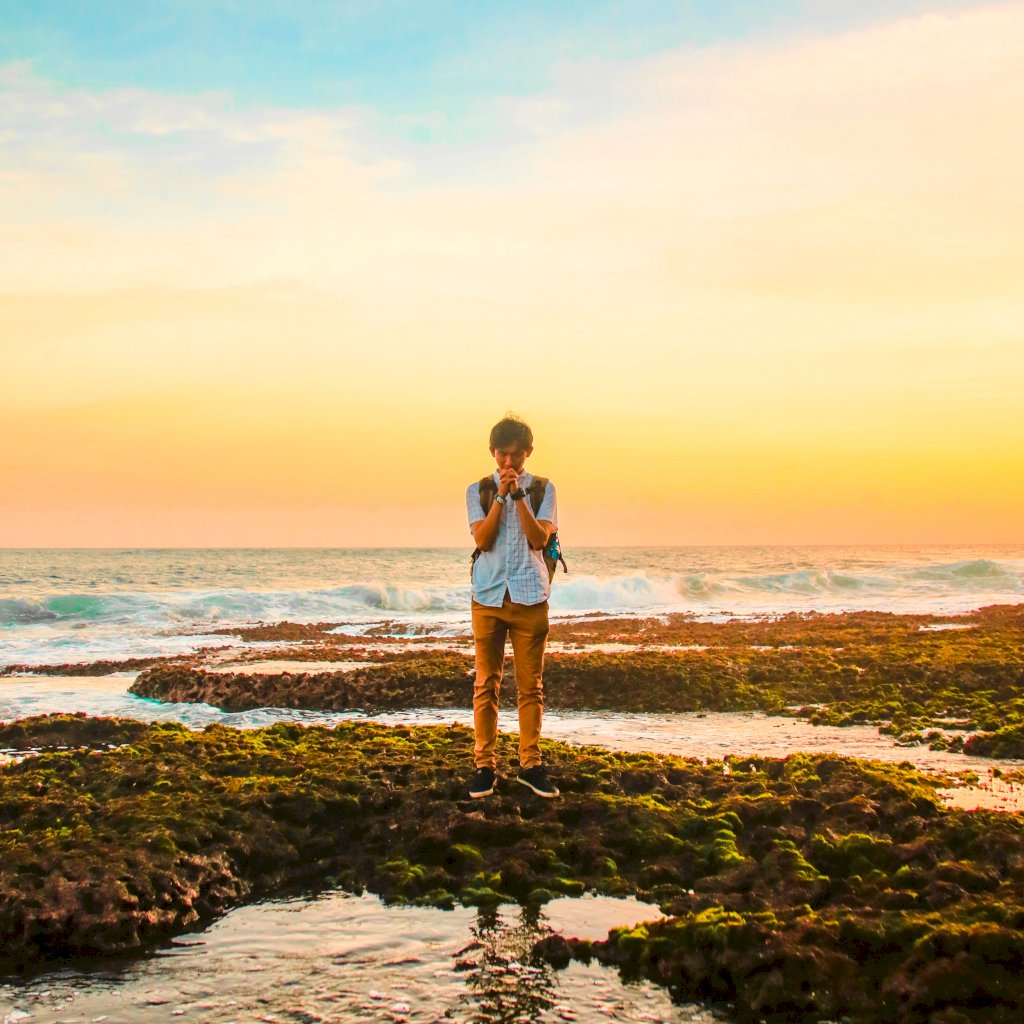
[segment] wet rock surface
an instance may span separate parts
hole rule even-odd
[[[528,907],[585,891],[639,896],[659,903],[670,919],[615,933],[604,943],[557,940],[540,950],[556,962],[595,956],[695,998],[734,1001],[739,1020],[808,1021],[845,1015],[860,1021],[1004,1021],[1024,1003],[1024,822],[1019,816],[942,810],[928,781],[904,768],[817,754],[719,764],[545,743],[545,759],[564,797],[544,802],[506,778],[489,801],[464,800],[472,743],[470,731],[457,727],[390,728],[362,721],[328,729],[289,725],[244,732],[215,726],[197,734],[177,725],[148,725],[125,747],[43,753],[0,769],[0,957],[7,972],[54,965],[62,957],[118,955],[142,950],[254,898],[330,887],[372,891],[388,901],[444,907],[518,902]],[[514,752],[514,739],[502,736],[498,754],[506,772]]]

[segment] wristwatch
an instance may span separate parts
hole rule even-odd
[[[514,492],[510,492],[509,497],[514,501],[520,501],[525,497],[527,492],[524,490],[520,489]]]
[[[496,495],[495,500],[498,504],[503,506],[506,502],[506,498],[500,495]]]

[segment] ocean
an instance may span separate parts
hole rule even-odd
[[[354,634],[375,627],[399,635],[452,635],[467,630],[470,592],[468,549],[6,549],[0,550],[0,667],[186,654],[226,638],[210,636],[211,630],[260,621],[335,622]],[[567,549],[570,574],[558,573],[550,600],[554,617],[602,612],[639,615],[685,612],[709,619],[791,612],[861,610],[955,613],[995,603],[1017,603],[1024,599],[1024,546],[774,547],[616,547]]]

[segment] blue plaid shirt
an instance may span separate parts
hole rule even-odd
[[[473,598],[481,605],[500,608],[507,590],[513,603],[528,605],[538,604],[548,599],[550,592],[550,579],[541,551],[530,549],[514,502],[508,499],[501,512],[501,521],[496,540],[490,551],[481,552],[473,567]],[[554,485],[549,481],[536,519],[551,522],[557,529],[557,499]],[[467,487],[466,500],[469,526],[486,518],[480,503],[479,480]],[[519,475],[519,487],[526,490],[533,479],[532,473],[524,472]],[[495,484],[499,483],[499,473],[494,471]]]

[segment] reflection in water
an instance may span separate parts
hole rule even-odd
[[[676,1006],[664,990],[646,982],[624,984],[615,970],[597,965],[572,964],[559,972],[532,957],[532,944],[558,927],[560,916],[574,923],[562,933],[591,937],[617,924],[630,925],[659,912],[633,900],[592,897],[573,900],[571,915],[563,912],[556,901],[538,915],[508,905],[492,910],[385,907],[374,897],[333,892],[318,897],[272,902],[237,909],[205,930],[182,937],[148,959],[91,969],[71,968],[23,982],[0,982],[0,1019],[39,1024],[104,1021],[108,1024],[146,1024],[160,1020],[200,1021],[221,1024],[241,1021],[391,1024],[529,1024],[573,1020],[583,1024],[614,1021],[675,1023],[713,1020],[710,1011],[693,1005]]]
[[[466,972],[466,993],[459,999],[469,1007],[468,1021],[481,1024],[513,1024],[521,1020],[536,1020],[556,1006],[557,981],[550,965],[532,954],[532,948],[542,932],[537,911],[523,908],[514,922],[503,920],[497,910],[480,910],[473,928],[474,942],[463,951],[464,957],[457,962],[455,969]]]

